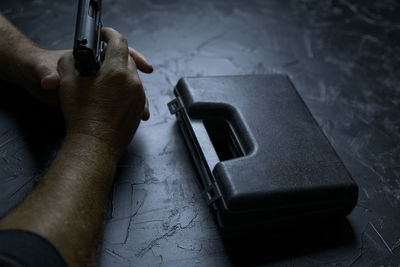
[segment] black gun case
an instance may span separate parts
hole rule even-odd
[[[181,78],[174,89],[176,98],[168,104],[171,113],[176,115],[177,121],[195,164],[205,199],[215,215],[217,223],[223,234],[231,235],[241,231],[269,229],[273,226],[296,224],[301,221],[308,222],[329,218],[343,217],[349,214],[357,203],[358,189],[356,184],[287,76],[277,74],[263,75],[206,77]]]

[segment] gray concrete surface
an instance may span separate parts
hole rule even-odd
[[[154,66],[154,75],[140,74],[150,100],[151,120],[143,123],[119,164],[114,190],[110,200],[99,266],[247,266],[258,265],[295,266],[363,266],[373,265],[398,266],[400,262],[400,141],[400,26],[398,1],[364,1],[356,3],[349,1],[218,1],[104,0],[103,21],[105,26],[112,26],[127,36],[130,45],[143,52]],[[260,74],[265,73],[287,73],[360,187],[358,206],[348,217],[354,236],[344,242],[334,242],[329,235],[321,240],[287,240],[283,243],[269,238],[232,244],[221,239],[209,210],[201,197],[194,168],[173,117],[169,113],[166,105],[173,97],[172,89],[181,76]],[[31,189],[53,158],[62,141],[63,131],[62,118],[58,111],[42,106],[9,85],[2,85],[0,101],[0,216],[16,205]],[[12,1],[1,0],[0,11],[38,43],[51,49],[72,48],[76,6],[76,1],[37,0],[33,1],[16,0]]]

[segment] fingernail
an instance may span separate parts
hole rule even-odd
[[[59,86],[59,76],[53,73],[53,74],[46,75],[41,81],[41,87],[45,90],[54,90],[58,88]]]

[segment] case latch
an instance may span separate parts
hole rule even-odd
[[[181,102],[178,97],[176,98],[175,99],[168,103],[168,107],[171,114],[175,114],[176,113],[184,107],[182,106]]]
[[[217,200],[221,197],[221,194],[218,187],[217,187],[215,183],[211,183],[207,188],[205,188],[203,192],[202,192],[207,202],[207,205],[211,205]]]

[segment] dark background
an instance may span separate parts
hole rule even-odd
[[[129,44],[145,54],[156,70],[152,75],[141,75],[150,103],[151,121],[142,123],[119,165],[113,193],[110,199],[99,266],[219,266],[275,264],[279,266],[346,266],[386,265],[397,266],[400,262],[400,86],[400,6],[398,1],[193,1],[159,1],[103,0],[103,25],[114,27],[127,37]],[[169,115],[166,104],[173,98],[172,88],[181,76],[260,74],[265,73],[287,73],[360,187],[358,205],[348,217],[348,224],[316,230],[316,234],[289,237],[282,240],[267,237],[231,242],[223,242],[195,181],[196,174],[173,116]],[[31,189],[51,161],[62,142],[63,134],[62,117],[58,111],[41,105],[16,88],[3,84],[0,93],[0,216],[16,205]],[[1,0],[0,11],[39,44],[54,49],[72,49],[76,9],[76,1],[34,0]]]

